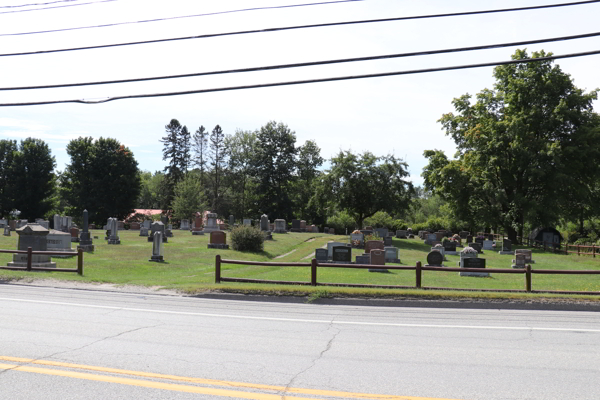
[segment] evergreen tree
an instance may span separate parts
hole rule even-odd
[[[9,212],[14,208],[14,196],[13,198],[15,181],[14,166],[14,157],[18,150],[16,141],[2,139],[4,140],[0,140],[0,216],[7,217]]]
[[[194,164],[199,168],[200,172],[200,182],[204,188],[205,182],[205,169],[207,164],[208,142],[208,132],[206,131],[204,126],[200,126],[193,136],[193,149],[195,154],[194,157]]]
[[[222,195],[221,190],[221,182],[225,164],[225,136],[220,126],[216,125],[210,136],[211,161],[211,165],[213,169],[213,198],[212,205],[213,211],[218,212],[220,211],[219,207],[221,203],[221,199]]]
[[[177,119],[172,119],[169,124],[164,127],[167,135],[160,140],[164,144],[163,149],[163,160],[168,160],[168,164],[164,169],[166,176],[167,198],[170,205],[174,195],[174,187],[184,176],[189,166],[190,160],[190,134],[186,126],[182,126]]]

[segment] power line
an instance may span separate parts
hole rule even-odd
[[[424,51],[352,58],[328,60],[290,64],[286,64],[247,68],[215,71],[192,73],[176,75],[127,79],[78,83],[74,83],[47,85],[0,88],[0,91],[29,90],[87,86],[138,82],[193,77],[262,71],[335,64],[353,62],[368,61],[399,58],[408,57],[451,53],[500,48],[570,40],[600,36],[600,32],[584,34],[516,42],[486,45],[467,47]]]
[[[76,2],[81,0],[56,0],[58,1],[54,1],[42,3],[35,3],[18,5],[0,6],[0,8],[16,8],[25,7],[36,6],[53,4],[67,2]]]
[[[555,56],[541,57],[538,58],[474,64],[403,71],[350,76],[344,76],[316,79],[271,83],[239,86],[194,90],[188,91],[133,95],[109,97],[102,100],[93,101],[82,99],[41,101],[37,102],[13,103],[0,103],[0,107],[44,105],[69,103],[92,104],[100,104],[117,100],[143,98],[165,97],[172,96],[217,92],[285,86],[315,83],[319,83],[381,77],[416,74],[477,68],[515,64],[520,64],[595,55],[600,54],[600,50]]]
[[[8,14],[24,12],[39,11],[53,9],[70,7],[86,5],[94,4],[99,3],[112,2],[117,1],[119,0],[99,0],[97,1],[93,1],[85,3],[70,4],[39,8],[23,10],[2,11],[0,14]]]
[[[78,47],[61,49],[45,50],[26,52],[0,54],[0,57],[32,55],[36,55],[52,53],[96,49],[135,45],[146,44],[185,40],[239,35],[301,29],[358,24],[407,20],[431,18],[462,16],[503,12],[519,11],[523,11],[536,9],[561,7],[594,3],[600,2],[600,0],[593,0],[581,2],[566,3],[542,6],[536,6],[520,8],[505,9],[444,14],[391,18],[353,21],[295,26],[250,30],[233,32],[210,34],[199,35],[183,37],[131,42],[112,44]],[[2,36],[7,34],[0,34]]]
[[[40,31],[2,34],[0,36],[17,36],[61,32],[97,28],[101,28],[125,25],[165,21],[189,18],[209,16],[241,12],[262,10],[271,9],[277,9],[301,7],[319,5],[324,5],[340,3],[365,1],[363,0],[333,0],[335,1],[330,1],[315,3],[311,3],[290,5],[263,7],[258,7],[234,10],[223,11],[208,13],[190,15],[171,17],[159,18],[144,20],[113,23],[90,26],[67,28]]]

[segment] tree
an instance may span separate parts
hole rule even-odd
[[[260,210],[268,215],[270,219],[280,218],[291,219],[293,215],[293,204],[291,198],[291,191],[296,169],[296,158],[297,150],[295,146],[296,137],[294,132],[289,129],[287,125],[270,121],[257,132],[257,143],[255,155],[253,161],[253,176],[257,179],[258,185],[257,190],[260,194],[259,203]]]
[[[0,142],[0,216],[7,217],[9,212],[14,208],[14,183],[15,175],[13,170],[14,168],[14,157],[18,150],[16,141],[2,139]]]
[[[378,157],[369,152],[365,152],[360,155],[356,155],[349,151],[340,151],[337,156],[331,159],[331,167],[326,177],[326,187],[330,187],[332,192],[331,196],[335,201],[339,209],[347,211],[354,219],[358,227],[362,227],[364,218],[374,215],[378,210],[402,216],[409,207],[413,189],[412,184],[405,179],[408,175],[407,164],[391,155]]]
[[[257,144],[256,132],[237,130],[234,135],[226,135],[224,146],[227,151],[229,178],[229,183],[230,187],[234,188],[232,198],[232,206],[235,214],[241,217],[250,215],[251,210],[250,204],[256,202],[256,195],[253,189],[253,184],[251,175],[253,158]]]
[[[597,178],[597,168],[588,166],[599,164],[598,151],[600,139],[592,128],[599,121],[593,111],[592,101],[597,97],[597,91],[586,94],[575,86],[570,77],[550,60],[539,61],[499,66],[493,71],[496,82],[493,90],[485,89],[477,95],[475,104],[470,104],[471,95],[466,94],[452,101],[457,114],[450,113],[443,116],[440,121],[447,134],[452,137],[458,148],[456,160],[449,160],[439,152],[429,151],[425,153],[430,162],[423,172],[426,187],[451,201],[454,211],[469,210],[471,220],[476,219],[485,226],[502,226],[511,240],[515,241],[518,235],[522,237],[524,224],[528,222],[533,226],[555,222],[565,201],[564,190],[574,191],[581,182],[575,182],[568,176],[576,176],[582,179]],[[528,60],[548,56],[543,52],[534,52],[531,59],[524,50],[517,50],[512,59],[517,60]],[[577,163],[576,159],[585,160],[585,163]]]
[[[165,183],[165,175],[161,171],[157,171],[153,174],[148,171],[144,171],[140,174],[141,180],[141,188],[139,200],[136,208],[145,209],[168,209],[170,205],[168,198],[169,194],[168,189]]]
[[[67,146],[67,152],[71,160],[61,177],[61,192],[75,218],[81,216],[84,209],[88,209],[90,222],[101,225],[110,217],[122,219],[132,213],[139,198],[141,187],[141,181],[138,165],[131,151],[114,138],[101,138],[95,141],[91,137],[85,138],[80,137],[71,141]]]
[[[211,165],[213,169],[213,192],[212,207],[215,212],[220,212],[220,207],[222,194],[221,191],[221,183],[224,167],[225,169],[225,153],[224,134],[220,126],[216,125],[210,136],[211,161]]]
[[[21,217],[32,221],[36,218],[44,217],[54,207],[54,195],[56,187],[56,177],[53,171],[56,165],[55,159],[48,145],[40,139],[28,138],[20,142],[18,151],[14,153],[12,172],[12,186],[14,206],[21,211]]]
[[[164,127],[167,135],[160,140],[163,144],[163,160],[168,160],[168,164],[164,169],[166,176],[166,183],[168,190],[168,195],[169,205],[173,197],[174,186],[183,178],[189,166],[190,160],[190,135],[186,126],[182,126],[177,119],[172,119],[169,124]]]
[[[193,149],[195,154],[194,159],[194,164],[199,168],[200,172],[200,180],[203,186],[205,185],[205,181],[204,176],[205,170],[207,163],[208,141],[208,132],[206,131],[204,126],[200,126],[193,136]]]
[[[298,148],[297,171],[297,180],[295,185],[296,201],[296,208],[298,217],[308,221],[313,221],[318,218],[319,214],[318,208],[312,205],[310,201],[315,191],[316,178],[319,176],[320,172],[317,168],[321,167],[324,161],[320,154],[320,150],[315,141],[307,140],[304,145]]]
[[[189,173],[175,186],[175,196],[173,202],[174,217],[177,219],[187,219],[192,217],[195,213],[203,210],[205,206],[204,199],[204,189],[198,177],[195,173]]]

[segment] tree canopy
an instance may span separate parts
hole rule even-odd
[[[585,197],[579,195],[578,186],[590,179],[597,179],[599,175],[600,138],[597,131],[598,117],[593,111],[592,101],[596,99],[597,91],[585,93],[574,85],[572,79],[550,60],[498,66],[494,71],[496,82],[493,90],[485,89],[478,93],[472,105],[469,93],[453,100],[456,113],[444,114],[439,121],[457,145],[456,159],[450,160],[440,151],[427,150],[424,155],[430,160],[422,175],[425,179],[425,187],[451,203],[453,211],[463,219],[489,226],[502,226],[513,241],[521,234],[526,220],[534,225],[555,222],[568,201],[567,192],[583,201]],[[517,60],[529,60],[549,55],[542,51],[533,53],[531,59],[525,50],[517,50],[512,59]]]

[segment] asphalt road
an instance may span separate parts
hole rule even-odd
[[[509,399],[600,399],[600,313],[576,311],[543,311],[448,308],[416,308],[302,304],[242,301],[7,285],[0,285],[0,399],[213,399],[236,398],[263,400],[294,399]]]

